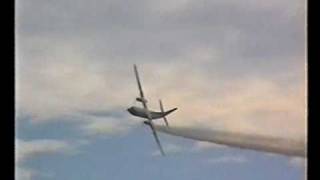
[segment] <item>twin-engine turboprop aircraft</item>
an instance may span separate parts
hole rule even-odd
[[[156,130],[173,135],[192,139],[197,140],[210,142],[235,147],[249,149],[275,153],[291,156],[297,156],[306,157],[306,145],[305,141],[296,140],[292,139],[286,139],[279,137],[271,137],[254,134],[237,133],[224,131],[214,130],[208,130],[199,129],[195,127],[190,128],[182,127],[172,127],[168,128],[169,125],[166,116],[176,110],[177,108],[172,109],[164,112],[163,106],[161,100],[159,100],[160,106],[160,112],[150,111],[147,106],[147,101],[144,96],[141,85],[136,65],[134,65],[134,70],[140,94],[141,95],[135,99],[143,104],[143,108],[133,106],[127,109],[132,115],[147,119],[144,123],[150,127],[152,131],[154,137],[160,150],[162,155],[164,155],[164,152],[160,143]],[[154,125],[153,120],[163,118],[167,126],[167,127]]]
[[[134,65],[134,69],[135,75],[139,89],[140,97],[137,97],[136,100],[137,101],[141,102],[143,106],[143,108],[133,106],[127,109],[129,113],[135,116],[136,116],[147,119],[148,120],[144,121],[144,124],[148,125],[151,129],[154,137],[160,150],[162,155],[165,155],[161,145],[152,121],[158,119],[163,118],[163,119],[168,127],[169,126],[166,116],[176,110],[178,109],[176,108],[174,108],[170,110],[166,111],[165,112],[161,101],[162,100],[159,100],[160,108],[161,112],[150,111],[148,108],[147,104],[147,100],[145,99],[138,73],[137,67],[138,66]]]

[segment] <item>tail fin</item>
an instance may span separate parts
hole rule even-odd
[[[172,109],[168,111],[164,112],[164,108],[163,107],[162,102],[163,101],[159,100],[160,107],[163,117],[163,118],[165,122],[167,127],[169,127],[169,124],[167,120],[166,115],[167,115],[176,110],[177,108]]]

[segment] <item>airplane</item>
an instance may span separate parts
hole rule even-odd
[[[149,126],[152,132],[159,149],[161,153],[164,157],[165,154],[162,147],[156,131],[154,127],[153,121],[157,119],[163,118],[164,121],[169,128],[169,124],[166,117],[169,114],[178,109],[174,108],[167,111],[164,111],[163,105],[161,100],[159,100],[160,109],[161,111],[160,112],[152,111],[149,110],[147,105],[147,101],[144,95],[141,84],[137,68],[137,67],[134,63],[134,71],[136,79],[138,85],[139,93],[140,96],[135,99],[137,101],[142,103],[143,107],[143,108],[132,106],[126,110],[131,114],[131,115],[147,119],[143,123]]]

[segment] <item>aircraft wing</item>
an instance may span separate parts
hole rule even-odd
[[[138,70],[137,71],[137,67],[138,66],[134,65],[134,69],[135,75],[137,82],[139,90],[140,96],[143,100],[144,99],[144,95],[141,84],[139,77]]]
[[[141,103],[142,101],[143,106],[146,111],[149,122],[148,124],[150,127],[152,131],[153,135],[160,150],[162,155],[164,155],[164,152],[160,143],[160,141],[157,134],[153,124],[149,109],[148,108],[146,101],[144,97],[144,95],[141,84],[138,72],[137,67],[138,66],[134,65],[134,70],[138,86],[140,95],[141,100],[142,99]]]
[[[160,141],[158,137],[155,129],[152,122],[150,120],[150,127],[153,133],[153,135],[159,148],[162,155],[166,155],[165,154],[162,148]]]

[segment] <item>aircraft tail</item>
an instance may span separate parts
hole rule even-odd
[[[163,101],[159,100],[160,108],[163,115],[163,119],[165,122],[167,127],[169,127],[169,124],[167,120],[166,115],[170,114],[171,113],[176,110],[178,109],[176,108],[174,108],[165,112],[163,106],[162,102]]]

